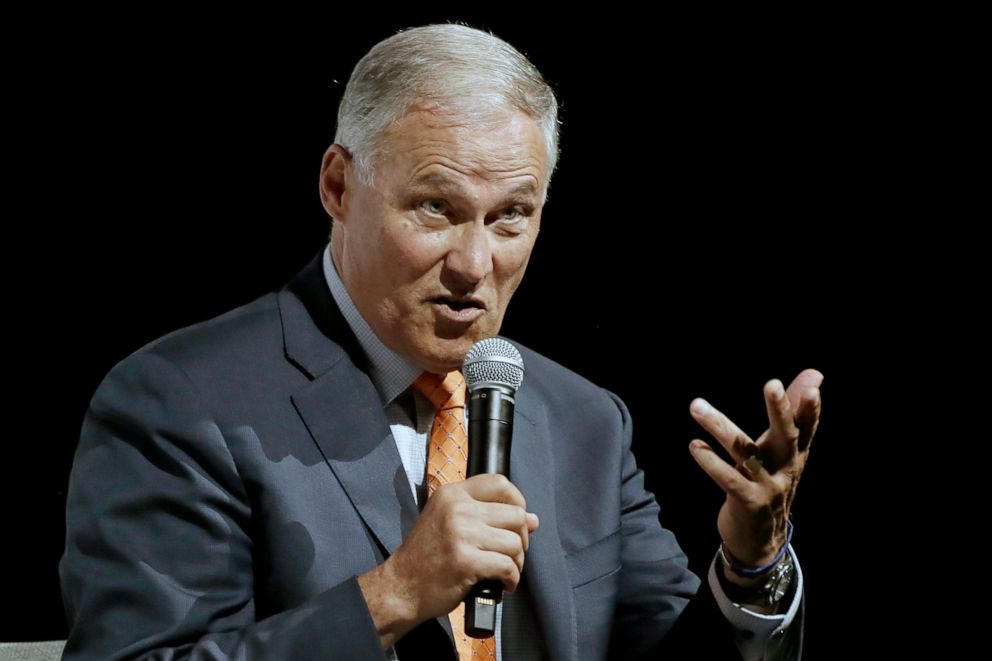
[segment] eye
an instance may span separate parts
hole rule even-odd
[[[443,215],[447,207],[446,203],[440,199],[428,199],[420,202],[420,207],[430,213],[436,215]]]
[[[504,210],[501,214],[500,220],[513,221],[519,220],[526,216],[530,213],[528,209],[519,206],[515,206]]]

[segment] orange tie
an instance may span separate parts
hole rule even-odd
[[[466,385],[461,371],[453,371],[444,376],[425,372],[414,382],[413,387],[430,400],[436,410],[429,441],[426,476],[428,483],[428,498],[433,494],[437,487],[448,482],[465,480],[467,465],[468,439],[465,424]],[[464,634],[464,602],[460,602],[449,616],[460,661],[496,661],[495,636],[482,639],[472,638]]]

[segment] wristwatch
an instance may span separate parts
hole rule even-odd
[[[766,606],[775,606],[787,594],[791,581],[794,569],[794,565],[790,553],[786,552],[781,559],[768,573],[764,582],[749,588],[742,587],[726,579],[722,570],[717,570],[717,577],[727,597],[733,602],[740,604],[758,604]],[[726,565],[721,552],[721,564]]]

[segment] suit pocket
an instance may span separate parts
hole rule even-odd
[[[572,588],[578,588],[598,579],[619,571],[620,567],[621,531],[619,527],[613,533],[582,548],[566,554],[566,559]]]
[[[575,608],[578,643],[583,658],[595,659],[606,658],[620,576],[622,535],[619,528],[611,534],[571,553],[566,554],[566,558]]]

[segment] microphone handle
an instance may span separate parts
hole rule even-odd
[[[498,473],[509,477],[510,470],[509,463],[513,425],[514,391],[508,387],[490,386],[470,391],[469,405],[469,453],[467,465],[467,477],[485,473]],[[465,634],[475,638],[486,638],[495,635],[497,605],[502,601],[503,591],[501,580],[487,579],[479,582],[470,590],[465,600]]]

